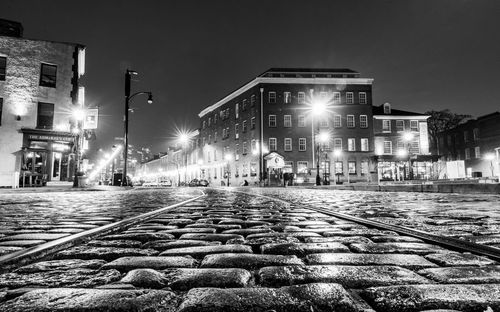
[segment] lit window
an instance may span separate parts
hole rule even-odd
[[[341,126],[341,115],[334,115],[334,127],[336,128],[340,128]]]
[[[292,99],[291,98],[291,92],[284,92],[284,103],[286,104],[290,104]]]
[[[360,128],[368,128],[368,119],[367,115],[360,115]]]
[[[276,115],[269,115],[269,127],[276,127]]]
[[[338,151],[342,151],[342,138],[334,138],[334,150]]]
[[[292,120],[291,115],[284,115],[284,127],[292,127]]]
[[[341,97],[340,92],[333,92],[333,104],[341,104]]]
[[[292,151],[292,139],[290,138],[285,138],[284,141],[284,150],[287,151]]]
[[[235,149],[235,160],[239,160],[239,156],[240,152],[239,148],[239,144],[236,144]]]
[[[384,141],[383,150],[384,154],[392,154],[392,142],[390,141]]]
[[[236,119],[239,118],[239,103],[236,103],[235,106],[235,117]]]
[[[353,151],[357,150],[355,148],[355,138],[348,138],[348,151]]]
[[[359,92],[359,104],[367,104],[367,99],[366,92]]]
[[[299,151],[306,151],[306,138],[299,138]]]
[[[308,162],[306,161],[297,161],[297,173],[300,174],[300,173],[304,174],[308,172]]]
[[[268,97],[268,102],[271,103],[276,103],[276,92],[269,92]]]
[[[362,161],[361,164],[361,174],[364,175],[368,174],[369,165],[368,161]]]
[[[256,119],[257,118],[253,117],[251,119],[251,129],[255,129],[256,123]]]
[[[298,104],[305,104],[305,93],[303,92],[298,92]]]
[[[335,174],[338,175],[342,175],[343,173],[343,162],[341,161],[335,161]]]
[[[382,120],[382,128],[383,132],[391,132],[391,125],[390,120]]]
[[[354,128],[355,126],[355,122],[354,115],[347,115],[347,127],[350,128]]]
[[[354,102],[354,97],[353,92],[347,92],[346,95],[346,104],[353,104]]]
[[[235,139],[239,139],[239,124],[235,124]]]
[[[247,122],[245,119],[242,123],[242,131],[244,134],[247,130]]]
[[[404,125],[404,120],[396,120],[396,131],[399,132],[403,132],[405,130]]]
[[[255,162],[251,162],[250,165],[250,175],[252,176],[256,176],[257,174],[257,163]]]
[[[299,115],[298,118],[298,127],[305,127],[305,116],[303,115]]]
[[[419,131],[418,122],[418,120],[411,120],[410,123],[410,130],[415,132]]]
[[[53,65],[45,64],[41,63],[41,70],[40,81],[39,85],[42,86],[56,88],[56,84],[57,66]]]
[[[37,128],[40,129],[52,129],[53,125],[54,113],[54,104],[48,103],[44,103],[40,102],[38,103],[37,120]]]
[[[214,142],[217,142],[217,132],[215,132],[214,135]]]
[[[478,146],[474,148],[475,154],[475,158],[481,158],[481,156],[480,147]]]
[[[369,149],[369,143],[368,138],[361,138],[361,151],[368,151]]]
[[[351,174],[356,174],[356,162],[354,161],[348,161],[348,173]]]
[[[269,150],[272,151],[276,151],[277,147],[277,139],[275,138],[269,138]]]

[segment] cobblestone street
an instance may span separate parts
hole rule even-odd
[[[376,229],[311,210],[320,207],[385,222],[395,223],[464,238],[483,238],[481,242],[494,246],[500,219],[494,208],[499,206],[499,196],[445,194],[381,193],[302,189],[264,189],[240,188],[245,194],[230,190],[204,189],[206,196],[118,232],[100,236],[0,275],[0,311],[298,311],[455,311],[500,311],[500,266],[493,259],[455,251],[408,236]],[[27,200],[2,198],[2,222],[10,227],[0,239],[4,247],[23,246],[22,242],[36,240],[32,237],[19,237],[11,231],[39,231],[33,224],[45,225],[42,232],[36,232],[39,238],[50,233],[49,227],[77,229],[68,235],[88,228],[75,225],[97,226],[198,196],[201,189],[183,189],[122,191],[108,194],[102,192],[84,193],[71,200],[68,194],[53,195],[35,194]],[[291,204],[256,195],[266,195],[291,202]],[[50,201],[37,202],[52,195]],[[66,211],[61,217],[56,211]],[[37,221],[27,223],[33,216]],[[30,209],[28,214],[23,213],[23,209]]]

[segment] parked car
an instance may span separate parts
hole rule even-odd
[[[172,186],[172,182],[169,180],[162,180],[164,181],[160,181],[158,184],[158,186],[166,187],[170,187]]]
[[[194,187],[201,186],[206,187],[210,184],[209,183],[207,180],[201,179],[202,180],[197,179],[194,179],[190,181],[189,184],[190,187]]]

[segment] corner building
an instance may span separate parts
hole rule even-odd
[[[283,184],[284,173],[294,173],[294,183],[314,183],[319,163],[319,173],[322,180],[355,181],[370,181],[376,178],[376,170],[373,163],[372,92],[373,78],[361,78],[359,73],[349,69],[312,69],[272,68],[203,110],[199,114],[201,123],[199,139],[203,162],[200,169],[204,177],[214,185],[224,184],[239,185],[246,180],[252,185],[262,182],[268,185]],[[320,115],[313,114],[313,108],[318,102],[326,106],[326,110]],[[319,137],[322,133],[324,139],[320,142]]]
[[[71,180],[74,172],[77,137],[74,133],[78,125],[72,114],[75,107],[83,107],[84,89],[79,86],[79,79],[84,72],[85,47],[79,44],[22,38],[22,25],[13,21],[0,20],[0,187],[7,187],[43,185],[48,181],[56,181]]]

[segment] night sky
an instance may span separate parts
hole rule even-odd
[[[164,151],[177,128],[197,128],[199,124],[197,113],[271,67],[351,68],[360,72],[362,77],[374,78],[373,97],[376,106],[389,101],[395,109],[418,111],[449,109],[453,112],[478,116],[500,110],[498,95],[500,83],[500,0],[491,0],[339,1],[330,0],[284,1],[259,0],[195,1],[138,0],[132,1],[0,0],[0,17],[21,22],[24,27],[24,37],[80,43],[86,46],[86,76],[82,82],[86,87],[86,104],[100,106],[99,128],[93,149],[109,149],[116,137],[123,136],[124,72],[128,68],[139,72],[139,81],[133,82],[132,91],[153,91],[155,103],[148,106],[146,96],[135,97],[131,106],[137,108],[130,118],[130,144],[151,147],[154,152]]]

